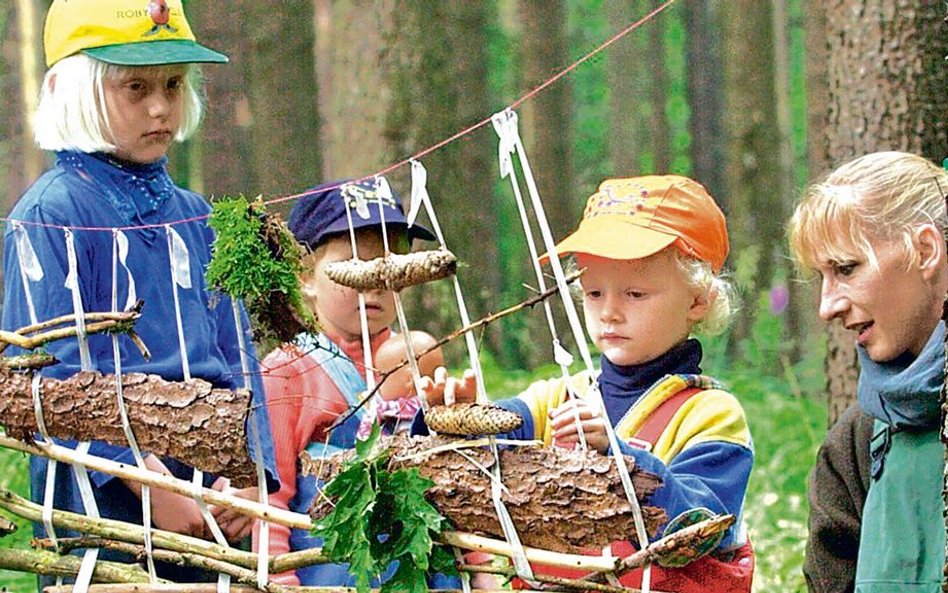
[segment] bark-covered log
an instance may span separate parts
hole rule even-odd
[[[123,376],[123,392],[131,427],[141,450],[160,456],[169,456],[207,472],[229,477],[236,487],[245,487],[255,484],[255,469],[248,452],[245,429],[251,395],[245,390],[214,389],[208,382],[196,379],[186,382],[169,382],[153,375],[131,373]],[[66,380],[44,379],[41,385],[43,419],[50,436],[64,439],[97,440],[127,447],[118,407],[115,377],[94,372],[81,372]],[[30,375],[14,373],[0,369],[0,422],[10,436],[27,442],[38,431],[33,404]]]
[[[594,452],[558,448],[512,447],[501,451],[502,480],[507,489],[502,497],[524,545],[555,551],[575,552],[584,547],[599,548],[617,540],[636,539],[631,508],[622,487],[613,459]],[[492,503],[489,478],[467,458],[473,459],[483,467],[491,467],[494,458],[486,447],[464,448],[463,454],[447,448],[431,453],[426,450],[453,442],[442,437],[408,437],[400,436],[382,444],[393,448],[391,468],[415,467],[435,484],[427,491],[427,498],[458,530],[504,537]],[[631,458],[626,459],[638,500],[644,503],[662,483],[657,476],[639,469]],[[328,479],[338,471],[339,463],[352,452],[340,454],[328,460],[311,459],[304,452],[302,459],[304,473]],[[642,506],[643,516],[650,538],[667,519],[664,510],[653,506]],[[318,517],[325,509],[313,508],[313,515]]]

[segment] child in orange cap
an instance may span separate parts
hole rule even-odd
[[[140,297],[145,304],[135,329],[152,353],[147,360],[126,336],[118,337],[118,353],[114,352],[112,337],[104,334],[53,342],[47,348],[60,362],[42,371],[45,377],[65,379],[83,368],[108,373],[122,371],[154,374],[176,382],[190,375],[222,388],[244,388],[242,353],[249,357],[254,410],[246,430],[255,424],[272,492],[278,488],[269,421],[246,315],[240,307],[244,327],[238,328],[229,296],[212,294],[203,280],[214,236],[206,221],[210,209],[204,197],[177,186],[168,173],[166,153],[174,141],[185,141],[197,129],[202,111],[199,63],[226,63],[228,57],[197,43],[178,0],[55,0],[49,7],[43,36],[47,70],[34,120],[35,140],[42,149],[55,151],[55,165],[30,187],[11,212],[4,236],[4,274],[3,329],[10,330],[73,313],[110,311]],[[142,524],[146,515],[141,484],[96,471],[86,471],[101,517]],[[50,491],[55,509],[91,513],[71,468],[53,464],[39,456],[30,458],[32,500],[41,503]],[[190,497],[154,487],[150,491],[152,525],[159,529],[211,539],[199,504]],[[212,506],[224,536],[231,542],[240,542],[251,531],[251,518]],[[143,452],[143,464],[151,470],[190,480],[194,469],[178,461]],[[157,562],[157,576],[178,582],[205,581],[210,576],[198,569]],[[136,463],[131,448],[95,440],[87,450],[93,455],[128,464]],[[173,280],[168,246],[173,236],[177,252],[188,254],[177,261]],[[98,559],[131,561],[131,555],[101,549]],[[222,489],[229,485],[225,477],[204,475],[204,485]],[[183,318],[186,335],[182,345],[175,329],[177,317]],[[258,492],[248,488],[235,494],[256,499]],[[36,523],[36,537],[50,537],[41,523]],[[250,352],[239,352],[239,331]],[[40,585],[53,585],[54,577],[43,576]],[[62,528],[60,538],[79,534]]]
[[[732,309],[732,289],[719,275],[729,249],[724,216],[703,186],[685,177],[669,175],[605,180],[589,199],[579,228],[555,247],[558,255],[573,254],[578,267],[585,270],[580,280],[587,333],[602,353],[598,374],[578,373],[569,380],[577,398],[569,400],[565,378],[537,382],[515,398],[496,403],[523,416],[525,422],[512,438],[541,439],[548,445],[574,447],[579,440],[578,417],[587,445],[603,453],[608,452],[607,422],[614,428],[623,454],[633,457],[638,466],[661,477],[663,485],[648,503],[665,508],[669,519],[662,532],[669,533],[709,514],[733,514],[738,520],[711,553],[681,568],[655,567],[651,585],[657,590],[684,592],[750,592],[754,558],[741,520],[744,497],[753,462],[751,439],[740,402],[717,382],[701,373],[702,348],[692,333],[714,334],[724,329]],[[473,400],[476,387],[470,378],[452,379],[441,370],[423,388],[430,405],[453,395],[456,401]],[[605,410],[585,397],[593,381],[598,382]],[[625,586],[640,587],[642,571],[634,571],[620,579]],[[613,544],[612,554],[627,555],[634,551],[627,541]]]

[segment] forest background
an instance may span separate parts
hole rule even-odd
[[[944,57],[948,50],[943,4],[936,0],[680,0],[669,3],[639,0],[416,0],[184,0],[197,39],[230,55],[230,65],[205,67],[209,112],[198,136],[170,153],[170,167],[177,182],[211,197],[240,194],[275,200],[273,208],[286,213],[296,195],[325,180],[372,175],[479,123],[477,128],[423,156],[432,200],[450,247],[463,263],[459,276],[473,319],[525,299],[536,285],[511,185],[498,177],[497,138],[485,118],[515,102],[521,131],[554,237],[562,237],[578,222],[586,198],[607,177],[669,172],[692,176],[706,185],[727,214],[732,246],[729,265],[745,304],[729,334],[707,342],[705,370],[726,380],[747,408],[758,457],[748,496],[748,520],[759,558],[755,591],[803,591],[800,569],[806,532],[805,480],[827,421],[843,403],[825,404],[824,358],[829,354],[829,375],[844,377],[835,391],[851,398],[851,339],[827,338],[814,317],[813,286],[795,281],[785,251],[784,223],[806,184],[843,161],[870,150],[906,148],[940,161],[948,152]],[[29,124],[43,71],[42,24],[48,0],[0,0],[0,197],[4,214],[51,160],[33,146]],[[532,376],[550,375],[551,349],[544,314],[538,309],[501,319],[479,336],[493,396],[512,395]],[[449,285],[440,283],[405,292],[411,325],[442,336],[459,325]],[[611,37],[661,7],[658,14],[539,92],[530,92]],[[25,488],[24,459],[0,452],[0,485]],[[387,173],[396,191],[409,196],[409,168],[405,164]],[[26,591],[30,580],[0,571],[0,586]],[[23,529],[17,539],[0,540],[0,548],[29,540]],[[464,364],[460,348],[449,353],[456,364]]]

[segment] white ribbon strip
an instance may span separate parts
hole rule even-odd
[[[371,346],[371,339],[369,333],[364,294],[359,291],[358,298],[363,355],[367,392],[371,393],[375,389],[376,381],[373,365]],[[352,258],[358,259],[358,252],[356,238],[352,216],[351,206],[345,197],[345,183],[340,193],[344,203],[351,246]],[[364,218],[368,217],[368,207],[361,192],[353,192],[356,197],[357,213]],[[378,397],[369,402],[369,407],[366,412],[369,418],[375,417]],[[359,208],[365,209],[359,212]]]
[[[77,259],[74,242],[74,235],[70,229],[64,229],[68,266],[68,273],[65,280],[65,287],[71,291],[79,345],[81,368],[85,371],[92,371],[92,365],[85,325],[84,311],[79,284]]]
[[[58,542],[54,526],[52,522],[53,506],[55,490],[55,477],[57,469],[57,461],[48,459],[44,493],[44,500],[42,512],[42,521],[47,534],[54,546],[58,551]],[[41,373],[37,370],[32,377],[31,386],[34,408],[34,413],[41,436],[45,442],[51,443],[44,420],[41,398]]]
[[[518,156],[546,251],[550,256],[549,260],[570,326],[582,358],[591,376],[595,376],[592,360],[586,341],[586,336],[567,286],[563,269],[555,250],[555,245],[526,153],[517,128],[517,114],[508,108],[502,113],[506,120],[501,125],[509,141],[513,141]],[[648,544],[648,536],[645,530],[641,511],[629,473],[619,449],[618,441],[611,423],[606,422],[606,430],[610,445],[611,453],[617,466],[617,470],[627,498],[632,508],[637,538],[642,549]],[[588,394],[599,407],[602,414],[608,417],[598,387],[598,382],[594,380]],[[650,587],[651,565],[646,563],[643,571],[642,592],[649,593]]]
[[[493,471],[495,479],[491,480],[491,491],[492,501],[504,534],[513,551],[512,557],[517,574],[533,586],[533,572],[512,520],[502,500],[502,477],[500,471],[500,462],[495,437],[491,436],[488,440],[494,460]],[[423,203],[430,222],[443,249],[448,250],[426,186],[427,180],[426,170],[422,164],[412,158],[412,195]],[[465,340],[471,365],[475,374],[477,387],[477,401],[481,403],[489,402],[484,385],[484,380],[475,339],[471,332],[465,332]],[[452,275],[456,301],[463,328],[469,326],[471,322],[457,275]]]
[[[501,176],[510,180],[527,244],[539,291],[544,293],[547,288],[545,277],[539,262],[539,254],[533,236],[525,205],[511,157],[511,153],[516,150],[518,133],[516,119],[509,117],[507,110],[493,115],[491,119],[495,131],[498,135],[501,159],[500,166]],[[570,378],[569,368],[574,358],[561,346],[549,299],[544,299],[542,303],[553,344],[554,360],[559,366],[566,385],[569,399],[577,399]],[[573,406],[573,416],[576,424],[580,447],[584,452],[587,448],[587,443],[578,408]],[[585,340],[585,333],[581,339]]]
[[[145,463],[130,424],[124,399],[121,352],[118,334],[112,333],[112,342],[117,404],[123,431],[136,464],[140,469],[146,469]],[[129,246],[126,235],[117,229],[113,229],[112,272],[112,285],[111,306],[113,313],[118,311],[118,266],[122,266],[126,272],[128,291],[125,310],[136,300],[134,279],[127,265],[127,259]],[[153,553],[150,486],[141,485],[142,518],[146,562],[150,583],[157,583],[157,576],[154,562]]]
[[[34,326],[38,322],[29,286],[29,282],[39,282],[44,276],[44,272],[40,262],[37,257],[26,230],[20,223],[12,223],[17,251],[19,270],[30,320]]]
[[[180,236],[169,224],[165,226],[167,239],[174,305],[183,376],[185,381],[189,381],[191,377],[186,345],[183,328],[178,287],[187,289],[191,287],[189,257],[187,248]]]
[[[415,393],[421,393],[421,377],[407,320],[398,291],[393,291],[393,299],[399,324],[399,328],[405,344],[407,360],[415,388]],[[391,252],[388,231],[385,221],[384,205],[394,199],[390,186],[385,178],[377,175],[375,179],[376,191],[379,197],[378,205],[384,251],[386,258]],[[423,409],[427,409],[427,401],[422,397],[421,402]]]
[[[254,441],[255,451],[254,460],[258,481],[259,502],[266,507],[269,503],[268,491],[262,454],[262,445],[260,441],[255,415],[258,411],[253,408],[248,418],[251,424],[251,436]],[[231,300],[240,356],[244,389],[252,390],[250,364],[240,310],[238,302],[232,296]],[[264,589],[269,579],[269,522],[263,519],[260,523],[257,563],[257,584],[259,589]]]
[[[84,465],[75,462],[72,466],[86,515],[94,519],[99,519],[100,517],[88,473]],[[92,579],[99,548],[90,548],[85,551],[76,579],[73,589],[74,593],[87,593]],[[82,455],[88,454],[91,442],[81,442],[75,450]]]

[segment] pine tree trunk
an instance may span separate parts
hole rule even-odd
[[[249,34],[250,46],[249,62],[250,112],[252,118],[254,171],[257,183],[255,190],[267,197],[295,194],[321,180],[321,149],[319,139],[319,120],[314,56],[313,9],[312,0],[256,0],[245,5],[243,18],[253,26],[244,28],[244,34]],[[285,203],[278,208],[288,211],[292,204]]]
[[[634,31],[610,47],[606,55],[608,70],[608,83],[610,95],[609,114],[612,132],[608,134],[610,155],[613,165],[613,174],[618,177],[629,177],[639,174],[642,148],[648,137],[640,111],[646,100],[647,82],[642,64],[646,61],[645,50],[646,45],[640,31]],[[609,22],[613,24],[610,32],[615,33],[643,15],[642,2],[631,0],[607,0],[604,5]]]
[[[595,452],[551,447],[516,447],[502,450],[500,456],[503,482],[507,489],[502,498],[524,545],[553,551],[578,552],[580,548],[601,548],[615,541],[636,539],[632,512],[619,478],[614,459]],[[454,451],[424,452],[452,441],[443,437],[415,437],[410,439],[402,436],[383,444],[393,448],[391,468],[414,467],[434,483],[425,496],[458,530],[504,538],[491,498],[489,478],[471,460],[483,467],[493,466],[493,457],[487,447],[465,448],[463,456]],[[658,477],[638,468],[631,458],[626,458],[637,499],[641,503],[646,502],[662,483]],[[351,452],[333,458],[330,462],[302,456],[304,473],[329,479],[337,472],[342,459],[351,456]],[[663,509],[643,505],[642,513],[650,540],[668,519]],[[329,509],[318,506],[312,511],[318,516]]]
[[[653,153],[655,173],[664,174],[669,173],[671,168],[671,134],[666,106],[666,102],[669,92],[667,65],[665,55],[665,40],[666,20],[671,17],[671,10],[659,18],[653,19],[642,27],[647,30],[641,32],[648,35],[648,70],[651,74],[649,90],[649,101],[651,109],[651,119],[648,133]]]
[[[686,34],[685,41],[688,103],[691,113],[689,128],[691,138],[692,176],[707,187],[726,214],[730,208],[721,164],[724,160],[724,145],[720,140],[723,133],[722,115],[723,93],[724,88],[719,36],[714,32],[719,30],[713,4],[708,0],[690,0],[682,5]]]
[[[212,197],[244,195],[252,197],[259,193],[252,158],[252,119],[249,96],[250,62],[249,40],[244,31],[247,22],[238,18],[222,18],[220,6],[212,2],[195,2],[188,5],[188,13],[196,34],[203,43],[228,55],[230,62],[223,65],[206,65],[203,69],[206,80],[207,105],[204,121],[197,136],[192,141],[194,151],[200,155],[200,172],[192,172],[192,177],[200,177],[201,184],[192,182],[191,189]],[[241,15],[246,0],[231,0],[228,4],[228,12]]]
[[[123,376],[123,392],[130,424],[140,449],[159,456],[169,456],[204,471],[229,477],[236,487],[254,485],[256,473],[247,451],[246,422],[251,396],[246,390],[213,389],[209,383],[197,379],[187,382],[168,382],[156,376],[134,373]],[[44,379],[40,388],[44,423],[51,437],[84,441],[98,440],[121,446],[127,446],[117,402],[115,376],[82,371],[66,380]],[[34,410],[30,375],[0,371],[0,417],[8,435],[27,442],[39,431]]]
[[[754,270],[746,275],[751,280],[745,291],[749,304],[739,315],[735,329],[735,342],[747,336],[752,328],[754,308],[759,292],[770,287],[776,260],[783,245],[785,213],[779,178],[779,146],[775,100],[774,49],[772,10],[770,2],[736,2],[722,4],[725,40],[726,122],[727,151],[726,172],[730,208],[728,225],[731,230],[731,252],[739,255],[750,249],[757,249],[759,254]]]

